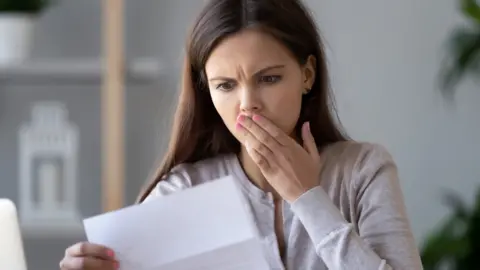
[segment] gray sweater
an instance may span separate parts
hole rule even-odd
[[[390,154],[381,146],[367,143],[341,142],[327,147],[321,154],[324,163],[322,168],[320,186],[310,190],[291,204],[283,201],[283,214],[284,236],[286,247],[285,267],[280,257],[274,226],[274,203],[272,195],[261,190],[249,181],[235,155],[220,156],[192,164],[182,164],[174,168],[169,176],[158,184],[149,197],[166,195],[170,193],[228,175],[233,175],[240,183],[243,191],[251,206],[250,208],[261,236],[266,256],[271,269],[308,270],[321,270],[326,269],[341,270],[379,270],[396,269],[414,270],[423,269],[406,213],[403,197],[399,182],[396,166]]]

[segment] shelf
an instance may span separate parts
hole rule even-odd
[[[75,59],[69,59],[67,60],[32,60],[32,62],[4,67],[0,66],[0,82],[18,82],[22,83],[29,82],[41,82],[52,83],[66,82],[70,83],[77,82],[94,82],[98,83],[102,80],[103,72],[102,60]],[[162,65],[160,61],[149,58],[139,58],[128,62],[125,69],[125,77],[126,83],[146,83],[156,81],[166,72],[166,68]]]
[[[70,225],[62,223],[59,223],[54,226],[52,224],[48,224],[48,226],[44,224],[29,225],[21,224],[21,232],[23,236],[30,239],[35,238],[43,238],[47,239],[56,238],[75,238],[84,237],[85,234],[83,224],[80,222],[77,224]]]

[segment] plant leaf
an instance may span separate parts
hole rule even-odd
[[[55,0],[0,0],[0,13],[10,12],[23,13],[31,13],[35,14],[40,12],[52,4]]]
[[[446,205],[453,210],[454,216],[463,221],[468,220],[469,216],[468,210],[465,204],[462,200],[458,195],[451,192],[446,192],[443,200]]]
[[[448,50],[450,54],[445,60],[442,73],[442,82],[441,89],[444,94],[452,94],[454,87],[467,72],[476,72],[479,70],[480,62],[480,27],[473,29],[465,27],[461,27],[454,30],[450,36]]]
[[[472,256],[475,252],[474,248],[477,243],[472,243],[472,237],[477,236],[479,227],[475,222],[477,222],[472,212],[465,204],[460,197],[448,191],[444,196],[444,200],[453,211],[449,218],[443,224],[443,225],[430,234],[422,248],[421,255],[422,263],[425,270],[432,270],[441,269],[445,263],[449,263],[453,268],[465,270],[477,268],[465,267],[466,265],[471,266]],[[480,207],[480,189],[477,197],[478,201]]]
[[[470,251],[467,256],[460,260],[459,269],[480,269],[480,263],[478,259],[480,256],[480,187],[477,191],[476,202],[474,203],[474,207],[472,211],[471,217],[467,225],[467,229],[466,236],[470,242]]]
[[[461,0],[461,9],[464,14],[465,15],[471,19],[474,23],[480,24],[480,7],[476,0]]]
[[[422,249],[421,254],[421,259],[425,270],[436,269],[441,266],[441,264],[449,260],[466,257],[469,253],[470,247],[469,239],[456,233],[458,224],[459,226],[465,223],[456,217],[452,217],[439,229],[429,236]]]

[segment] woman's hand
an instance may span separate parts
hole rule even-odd
[[[65,256],[60,263],[60,270],[111,270],[118,269],[119,264],[115,259],[113,251],[106,247],[86,242],[80,242],[66,249]]]
[[[255,115],[251,118],[241,115],[237,118],[237,129],[243,131],[245,136],[244,144],[248,153],[254,161],[259,167],[267,181],[286,201],[290,202],[294,201],[307,191],[319,185],[319,176],[321,167],[320,156],[308,123],[304,123],[302,127],[302,138],[304,143],[303,147],[263,116]]]

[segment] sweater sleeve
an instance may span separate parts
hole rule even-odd
[[[315,246],[317,254],[321,257],[328,268],[333,270],[354,269],[403,270],[417,270],[422,269],[420,258],[405,210],[403,195],[399,183],[396,167],[391,157],[383,147],[376,146],[355,164],[355,171],[350,174],[356,180],[351,182],[356,198],[354,198],[355,206],[358,217],[357,224],[358,234],[353,224],[347,222],[323,188],[319,186],[308,191],[291,204],[292,209],[304,226]]]

